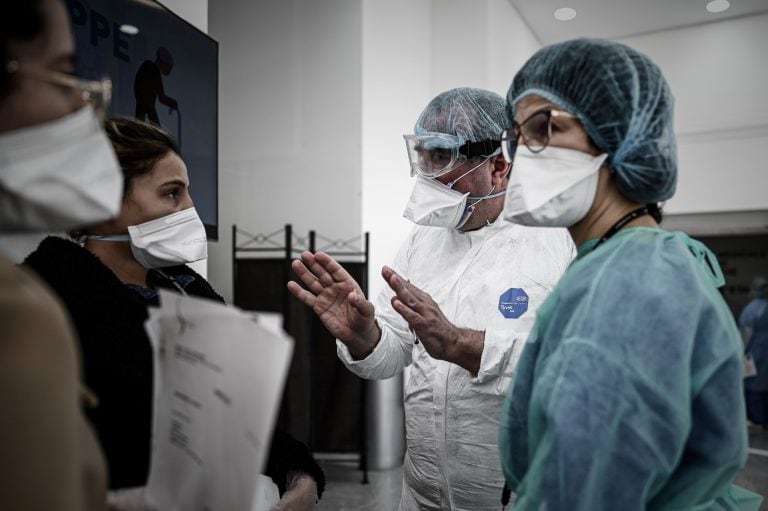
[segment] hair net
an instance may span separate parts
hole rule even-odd
[[[434,132],[455,135],[459,138],[459,145],[469,142],[477,142],[488,139],[498,140],[500,134],[510,123],[506,114],[504,98],[493,92],[481,89],[471,88],[456,88],[440,94],[433,98],[420,115],[413,130],[417,134],[422,134],[426,132]]]
[[[677,172],[676,144],[673,129],[673,97],[660,69],[648,57],[625,45],[605,40],[580,38],[544,47],[533,55],[516,75],[507,95],[508,113],[513,120],[515,104],[524,97],[533,94],[539,95],[576,115],[597,147],[609,155],[607,164],[615,172],[618,188],[627,197],[640,203],[653,203],[669,199],[675,192]]]

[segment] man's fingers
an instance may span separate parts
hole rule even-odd
[[[413,310],[405,303],[396,296],[391,298],[391,303],[393,307],[403,318],[408,324],[411,331],[415,330],[418,326],[416,324],[420,318],[420,315]]]
[[[394,270],[386,265],[382,267],[382,276],[393,291],[397,293],[403,288],[406,281],[399,276]]]
[[[302,254],[302,260],[307,267],[318,279],[324,286],[329,287],[338,282],[342,282],[351,278],[347,272],[343,268],[340,264],[328,255],[322,252],[318,252],[313,255],[307,251]]]
[[[315,260],[332,278],[336,282],[343,282],[352,279],[351,275],[334,259],[329,255],[321,251],[315,254]]]
[[[300,278],[305,285],[316,295],[320,294],[324,288],[323,284],[319,280],[312,271],[311,272],[301,260],[295,260],[290,264],[293,270]]]
[[[374,314],[374,305],[362,296],[355,291],[353,291],[348,294],[347,299],[350,304],[364,317],[372,317]]]
[[[429,295],[400,275],[391,268],[387,266],[383,266],[382,271],[382,275],[392,289],[398,294],[403,290],[408,292],[415,298],[420,301],[429,296]]]
[[[312,254],[311,252],[305,251],[300,255],[301,261],[308,270],[310,272],[319,280],[322,285],[327,287],[332,285],[334,281],[330,273],[326,270],[324,265],[316,258],[317,254]]]
[[[388,282],[391,288],[396,294],[398,299],[408,306],[410,308],[418,312],[421,310],[422,300],[422,293],[419,289],[403,279],[398,274],[393,274]]]
[[[381,272],[383,277],[388,283],[392,276],[393,275],[397,273],[391,268],[385,265],[384,265]]]
[[[316,300],[316,296],[307,290],[303,288],[297,283],[293,281],[289,281],[287,285],[288,288],[291,293],[298,298],[301,302],[310,307],[314,307]]]

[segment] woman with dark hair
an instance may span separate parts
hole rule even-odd
[[[110,218],[119,210],[121,183],[118,163],[92,107],[103,108],[110,84],[84,81],[72,75],[74,43],[63,3],[58,0],[5,0],[0,18],[0,233],[29,232],[69,228]],[[79,380],[79,357],[74,330],[62,305],[37,277],[0,255],[0,424],[0,507],[7,509],[80,511],[105,508],[105,474],[103,457],[80,408],[94,402]]]
[[[46,238],[24,263],[43,277],[59,295],[68,308],[80,337],[84,360],[85,381],[99,398],[99,406],[87,412],[105,451],[109,468],[111,489],[138,487],[146,485],[149,470],[152,400],[152,348],[143,326],[148,316],[147,306],[158,303],[158,288],[165,288],[186,294],[224,302],[208,282],[186,264],[206,258],[206,235],[190,196],[187,170],[174,141],[165,131],[155,125],[131,119],[110,119],[105,128],[120,162],[124,178],[124,193],[120,213],[113,219],[70,233],[82,244],[55,237]],[[324,485],[323,473],[304,445],[278,430],[274,437],[266,472],[277,484],[282,495],[281,509],[311,510]]]

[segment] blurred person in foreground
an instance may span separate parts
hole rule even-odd
[[[122,181],[117,161],[97,115],[107,107],[110,85],[108,81],[92,82],[73,76],[74,44],[64,4],[58,0],[9,0],[3,3],[0,19],[0,230],[3,234],[60,230],[113,217],[119,209]],[[75,511],[105,509],[106,475],[103,456],[81,410],[96,404],[91,392],[81,384],[79,353],[74,329],[62,304],[40,279],[0,255],[0,437],[0,505],[3,509]]]

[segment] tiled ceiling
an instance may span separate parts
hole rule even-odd
[[[612,39],[693,25],[708,23],[730,18],[759,14],[768,12],[768,0],[730,0],[730,7],[724,12],[713,14],[706,9],[709,0],[509,0],[539,39],[543,45],[579,36],[601,37]],[[576,16],[573,20],[565,22],[556,20],[553,15],[554,11],[564,6],[576,10]]]

